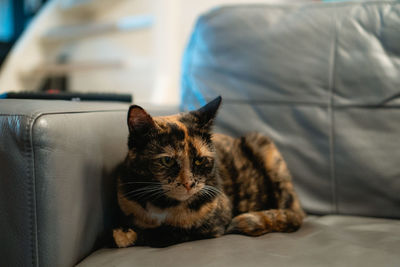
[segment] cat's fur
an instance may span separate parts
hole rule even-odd
[[[220,96],[197,111],[165,117],[152,117],[139,106],[131,106],[128,113],[129,138],[128,143],[129,151],[125,160],[118,168],[118,202],[123,215],[120,227],[113,230],[114,241],[119,248],[134,245],[147,245],[160,247],[191,240],[216,237],[229,233],[233,233],[257,236],[270,232],[292,232],[299,228],[305,215],[294,191],[289,172],[283,159],[276,147],[269,138],[259,134],[250,134],[237,139],[223,135],[211,133],[211,127],[221,100]]]

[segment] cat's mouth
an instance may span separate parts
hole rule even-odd
[[[181,201],[186,201],[197,193],[202,189],[202,186],[200,185],[197,186],[189,189],[183,188],[177,188],[173,190],[168,190],[166,191],[166,195],[171,198]]]

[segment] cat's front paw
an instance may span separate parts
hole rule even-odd
[[[126,230],[119,228],[113,230],[113,236],[115,244],[120,248],[123,248],[128,247],[134,245],[137,239],[137,233],[131,229]]]
[[[262,219],[258,216],[252,213],[243,213],[233,218],[226,231],[227,234],[242,234],[252,236],[258,236],[266,233],[271,231],[266,227],[266,226]]]

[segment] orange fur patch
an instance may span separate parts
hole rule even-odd
[[[121,229],[114,229],[113,232],[113,237],[116,244],[119,248],[122,248],[131,246],[135,243],[137,239],[137,235],[136,232],[131,229],[127,230],[129,231],[124,231]]]

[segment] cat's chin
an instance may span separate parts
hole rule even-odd
[[[183,202],[189,199],[191,196],[186,196],[188,197],[175,197],[176,200]]]
[[[182,202],[186,201],[193,197],[197,192],[192,192],[194,193],[181,193],[166,195],[169,197]]]
[[[183,190],[169,191],[171,192],[166,193],[166,196],[173,199],[183,202],[188,200],[196,195],[202,190],[204,186],[202,185],[200,185],[194,188],[189,191]]]
[[[183,202],[189,199],[194,195],[192,194],[181,194],[179,195],[175,195],[169,196],[169,197],[177,200]]]

